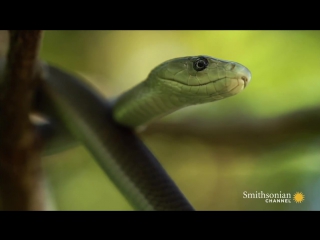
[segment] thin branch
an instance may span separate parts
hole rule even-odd
[[[7,58],[1,78],[0,105],[1,116],[0,121],[0,195],[2,198],[2,208],[5,210],[40,210],[44,209],[44,194],[40,152],[41,146],[39,137],[37,136],[29,119],[29,114],[35,89],[38,84],[40,79],[35,77],[38,72],[37,63],[38,53],[41,41],[42,31],[38,30],[29,31],[25,30],[10,31],[10,43]]]
[[[174,138],[180,139],[185,137],[196,138],[204,143],[213,146],[226,146],[235,149],[240,149],[246,151],[265,151],[283,144],[288,144],[299,141],[304,141],[319,137],[320,133],[320,108],[315,108],[311,109],[305,109],[294,112],[278,117],[267,119],[242,118],[238,116],[226,120],[205,122],[198,120],[190,120],[187,122],[176,123],[162,122],[152,124],[142,133],[142,136],[151,136],[157,134],[164,134]]]

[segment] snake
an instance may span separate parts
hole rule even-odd
[[[94,88],[77,76],[68,73],[50,64],[43,63],[43,82],[37,92],[34,110],[48,119],[49,124],[39,124],[39,129],[49,131],[52,136],[46,147],[48,154],[59,152],[78,142],[83,144],[132,206],[138,210],[195,210],[151,152],[135,134],[134,129],[148,124],[177,110],[193,105],[207,103],[224,99],[242,92],[251,80],[251,73],[249,69],[237,62],[224,60],[205,55],[174,58],[163,62],[152,70],[144,81],[115,98],[108,100],[100,94]]]

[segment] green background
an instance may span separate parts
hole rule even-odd
[[[248,67],[252,74],[252,81],[243,93],[218,102],[191,107],[178,111],[159,121],[184,121],[191,118],[204,119],[237,119],[237,115],[252,117],[259,119],[275,117],[297,110],[320,105],[319,89],[320,85],[320,31],[45,31],[41,54],[41,58],[66,70],[83,76],[108,98],[114,97],[145,79],[150,71],[159,64],[166,60],[176,57],[205,54],[222,59],[236,61]],[[293,140],[290,144],[282,145],[260,152],[235,150],[231,148],[206,145],[191,137],[174,139],[160,133],[151,137],[143,137],[143,140],[159,160],[189,200],[197,210],[320,210],[320,152],[319,148],[320,137]],[[43,159],[55,208],[62,210],[131,210],[132,208],[105,175],[84,147],[81,146]],[[289,193],[302,192],[305,196],[303,203],[279,204],[265,203],[263,199],[243,199],[243,191],[273,193]]]

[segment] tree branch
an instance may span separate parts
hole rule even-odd
[[[254,119],[242,118],[238,116],[226,120],[205,122],[198,120],[189,120],[188,122],[174,123],[159,122],[150,125],[142,134],[142,136],[151,136],[157,134],[164,134],[174,138],[180,139],[186,137],[194,138],[198,139],[204,143],[213,146],[226,146],[235,149],[240,149],[246,151],[265,151],[283,144],[293,143],[295,141],[305,141],[314,138],[319,137],[320,131],[320,108],[314,108],[312,109],[305,109],[294,112],[278,117],[267,119]]]
[[[41,147],[40,140],[35,131],[29,119],[29,113],[31,109],[32,99],[40,78],[36,77],[38,67],[37,62],[38,55],[41,39],[42,31],[38,30],[29,31],[25,30],[10,31],[10,44],[6,63],[1,77],[0,106],[1,115],[0,122],[0,194],[2,198],[2,208],[5,210],[40,210],[44,209],[44,196],[43,183],[40,153]]]

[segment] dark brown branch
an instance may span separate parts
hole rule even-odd
[[[215,121],[205,122],[197,120],[178,123],[169,123],[161,122],[150,125],[142,135],[149,136],[156,134],[165,134],[174,138],[182,138],[186,137],[197,138],[205,144],[213,146],[224,146],[247,151],[268,150],[281,144],[293,143],[295,141],[303,142],[309,139],[319,137],[320,133],[320,108],[314,108],[312,109],[306,109],[287,114],[282,116],[269,119],[249,119],[236,116],[227,120],[221,121]]]
[[[37,61],[39,48],[41,40],[42,31],[38,30],[29,31],[25,30],[21,31],[10,31],[10,43],[7,58],[3,72],[1,74],[0,109],[1,113],[0,124],[0,193],[3,210],[40,210],[44,208],[44,192],[42,186],[43,182],[40,155],[40,142],[29,120],[29,114],[35,88],[38,84],[39,78],[34,77],[37,73]]]
[[[7,38],[9,38],[8,34],[9,35],[7,31],[3,30],[0,30],[0,57],[3,57],[7,51],[8,43],[9,39]]]

